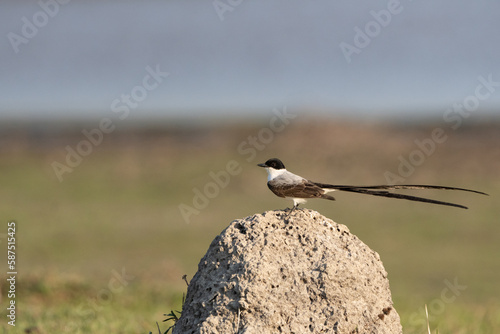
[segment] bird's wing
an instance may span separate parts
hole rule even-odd
[[[320,187],[314,183],[305,179],[303,179],[299,182],[292,183],[286,182],[279,177],[278,177],[268,182],[268,186],[273,193],[280,197],[308,198],[316,198],[324,196],[325,191]]]
[[[419,185],[387,185],[365,186],[334,185],[320,183],[313,183],[321,188],[331,189],[343,191],[352,192],[371,195],[392,198],[404,199],[414,201],[443,205],[457,207],[467,209],[467,207],[457,204],[425,198],[408,195],[392,193],[385,190],[406,189],[432,189],[451,190],[466,191],[486,195],[485,193],[473,190],[461,188],[441,186]]]

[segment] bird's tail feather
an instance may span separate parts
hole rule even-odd
[[[321,196],[322,199],[333,200],[335,200],[335,198],[329,195],[323,194]]]
[[[318,186],[325,189],[331,189],[343,191],[352,192],[377,196],[410,200],[428,203],[450,206],[468,209],[465,206],[457,204],[425,198],[408,195],[392,193],[385,190],[411,189],[429,189],[454,190],[472,192],[484,195],[488,194],[479,191],[462,188],[427,185],[387,185],[365,186],[334,185],[319,183],[314,183]]]

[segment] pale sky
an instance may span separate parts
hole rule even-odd
[[[23,114],[27,116],[100,116],[116,112],[117,108],[128,108],[136,116],[154,113],[168,117],[190,112],[203,116],[219,112],[229,115],[286,106],[298,108],[366,113],[394,112],[400,114],[422,111],[440,114],[447,108],[474,95],[484,77],[500,83],[500,2],[492,0],[466,1],[447,0],[441,1],[318,1],[312,2],[292,0],[270,1],[123,1],[44,0],[31,2],[7,1],[0,12],[0,115]],[[496,110],[500,105],[500,87],[494,87],[490,95],[479,100],[478,109]]]

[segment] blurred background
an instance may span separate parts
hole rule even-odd
[[[469,210],[350,194],[336,194],[337,202],[310,202],[307,206],[346,226],[380,255],[389,276],[395,306],[401,317],[405,333],[426,333],[425,304],[433,332],[496,333],[500,327],[500,251],[498,244],[500,145],[500,45],[498,41],[500,3],[493,1],[284,1],[114,1],[44,0],[3,2],[0,17],[0,175],[2,269],[7,267],[7,222],[17,222],[17,327],[7,325],[8,286],[2,278],[2,333],[150,333],[168,329],[164,314],[181,309],[185,273],[189,281],[213,238],[235,219],[291,205],[268,191],[265,172],[255,164],[279,156],[290,170],[313,180],[339,184],[421,183],[463,187],[489,192],[489,197],[474,194],[426,191],[418,195],[467,205]]]

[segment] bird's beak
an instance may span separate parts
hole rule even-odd
[[[265,167],[264,168],[268,166],[264,163],[259,163],[261,164],[257,164],[257,166],[261,167]]]

